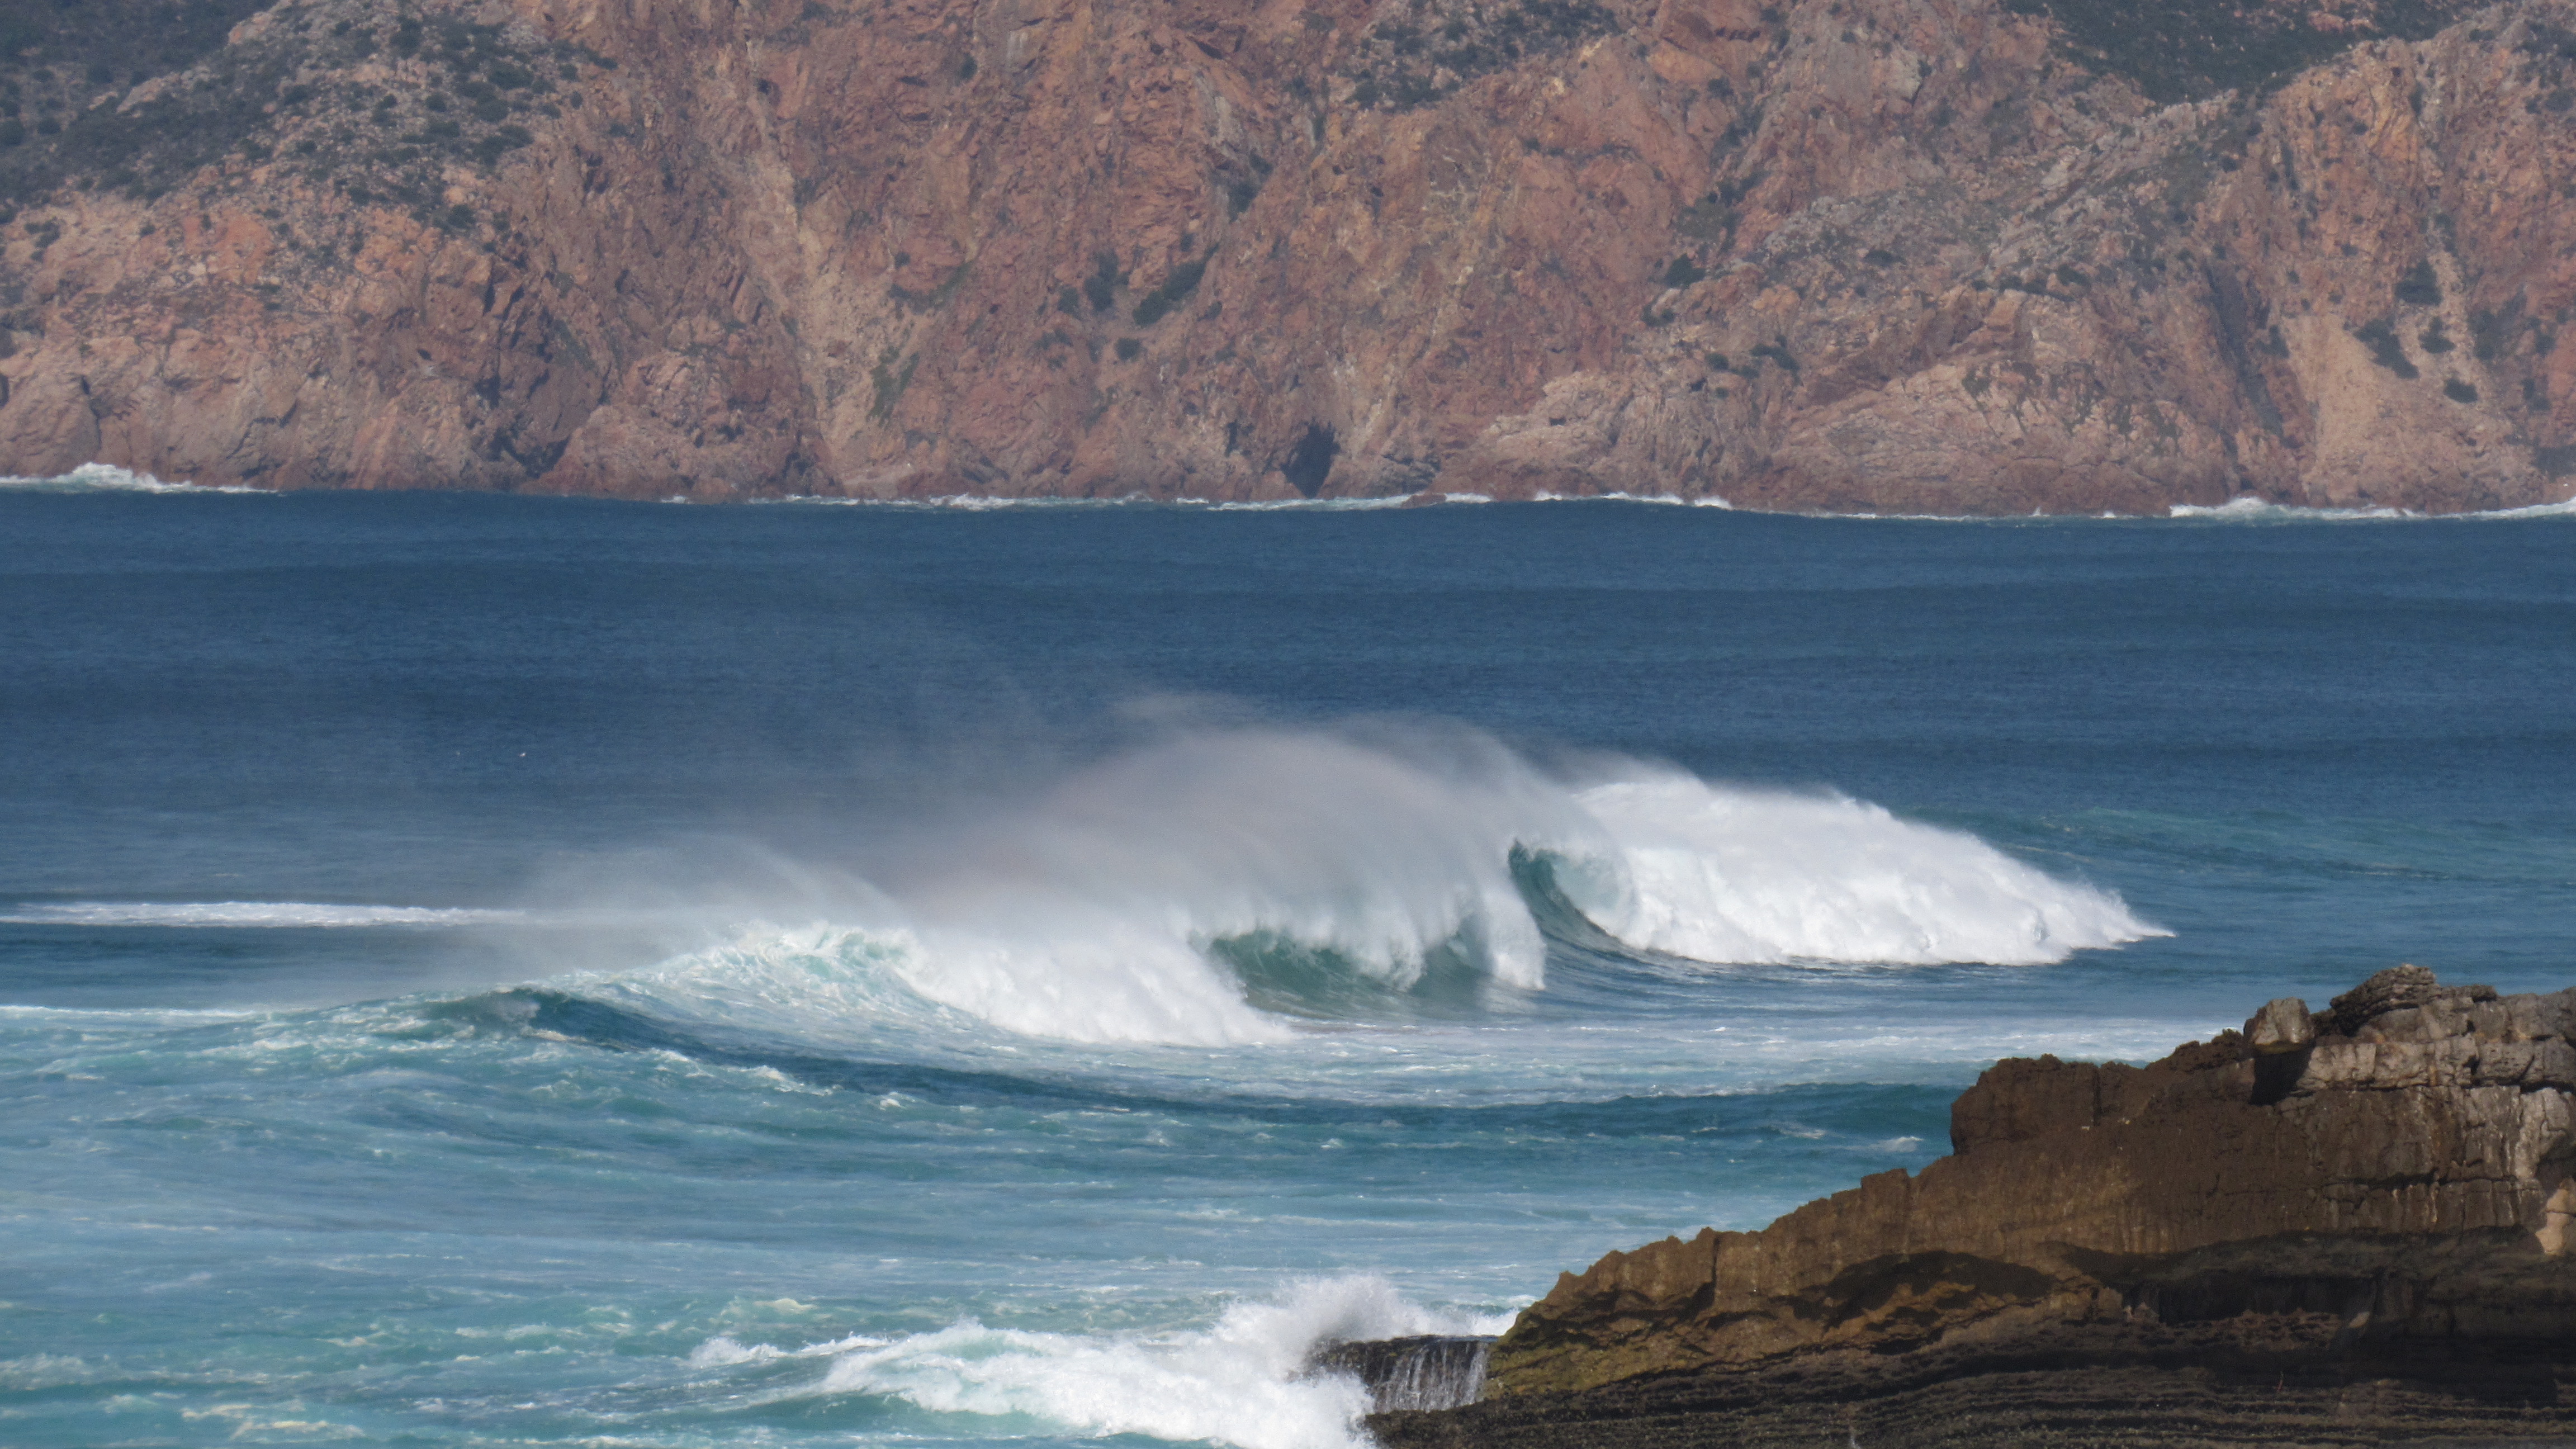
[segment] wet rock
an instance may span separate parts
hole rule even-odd
[[[1489,1355],[1495,1340],[1488,1336],[1448,1336],[1428,1335],[1379,1340],[1348,1341],[1323,1344],[1310,1355],[1305,1370],[1310,1374],[1346,1373],[1358,1379],[1369,1391],[1374,1412],[1441,1410],[1475,1403],[1482,1390]]]

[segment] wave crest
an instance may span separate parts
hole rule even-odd
[[[1030,806],[910,852],[828,926],[761,933],[628,979],[693,1014],[775,1028],[794,1015],[884,1021],[890,1012],[961,1016],[1017,1033],[1077,1041],[1225,1045],[1282,1040],[1295,1017],[1366,1017],[1475,1008],[1544,988],[1549,942],[1712,964],[2039,964],[2158,933],[2109,892],[2051,876],[1966,833],[1906,821],[1866,801],[1719,786],[1674,769],[1615,759],[1572,785],[1482,737],[1379,741],[1324,732],[1241,730],[1178,737],[1076,774]]]
[[[1968,834],[1899,819],[1882,807],[1836,795],[1813,796],[1720,789],[1685,775],[1615,781],[1582,791],[1576,798],[1616,843],[1615,867],[1565,872],[1569,900],[1595,925],[1625,945],[1708,963],[2049,964],[2077,950],[2114,946],[2160,932],[2138,920],[2115,894],[2048,876]]]
[[[937,1413],[1023,1417],[1084,1434],[1138,1434],[1169,1441],[1214,1443],[1242,1449],[1362,1449],[1369,1441],[1359,1427],[1369,1396],[1354,1378],[1306,1373],[1308,1358],[1323,1343],[1414,1334],[1500,1331],[1500,1320],[1435,1313],[1409,1301],[1382,1277],[1354,1276],[1301,1282],[1273,1302],[1237,1303],[1208,1329],[1186,1333],[1081,1335],[991,1328],[973,1320],[892,1340],[856,1338],[784,1351],[720,1336],[701,1345],[686,1360],[692,1368],[720,1370],[798,1357],[830,1359],[826,1373],[788,1397],[857,1394],[891,1397]]]

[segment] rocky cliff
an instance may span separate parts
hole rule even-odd
[[[84,0],[0,15],[0,371],[0,468],[30,475],[97,460],[215,484],[536,489],[640,496],[1054,494],[1230,498],[1626,490],[1776,507],[1908,511],[2138,510],[2249,495],[2298,503],[2485,509],[2576,494],[2576,360],[2553,347],[2576,302],[2576,7],[2553,0],[2471,9],[2455,0],[2172,0],[1265,0]]]
[[[1649,1427],[1790,1440],[1873,1405],[1882,1434],[1938,1440],[1972,1424],[1998,1436],[2135,1428],[2134,1442],[2246,1442],[2380,1442],[2372,1435],[2505,1429],[2576,1434],[2576,1255],[2568,1252],[2576,1194],[2576,992],[2499,998],[2487,987],[2447,988],[2413,966],[2383,972],[2317,1015],[2295,999],[2270,1002],[2245,1026],[2141,1068],[2015,1059],[1992,1068],[1953,1107],[1953,1153],[1915,1174],[1888,1172],[1749,1233],[1704,1232],[1609,1256],[1526,1310],[1491,1352],[1483,1404],[1447,1418],[1396,1418],[1397,1442],[1657,1443]]]

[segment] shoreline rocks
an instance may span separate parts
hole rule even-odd
[[[1356,1378],[1370,1393],[1373,1410],[1378,1413],[1451,1409],[1473,1403],[1481,1396],[1494,1337],[1465,1335],[1419,1335],[1380,1340],[1344,1341],[1322,1344],[1307,1358],[1307,1375],[1342,1373]]]
[[[2244,1026],[2144,1067],[2024,1059],[1999,1062],[1953,1104],[1953,1154],[1916,1173],[1884,1172],[1753,1232],[1703,1232],[1609,1255],[1529,1308],[1494,1348],[1482,1401],[1452,1412],[1372,1420],[1389,1444],[1640,1444],[1709,1440],[1791,1443],[1874,1425],[1861,1442],[2252,1442],[2370,1443],[2435,1434],[2576,1434],[2576,1256],[2566,1252],[2576,1195],[2576,991],[2503,997],[2408,965],[2381,972],[2319,1013],[2292,999],[2267,1003]]]

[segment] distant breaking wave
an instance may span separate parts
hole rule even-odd
[[[209,486],[183,481],[164,481],[148,473],[139,473],[120,467],[96,462],[80,465],[69,473],[52,477],[0,476],[0,489],[27,491],[96,492],[270,494],[276,491],[239,485]]]
[[[2576,516],[2576,499],[2508,509],[2448,514],[2432,514],[2394,507],[2324,508],[2283,505],[2252,498],[2240,498],[2215,506],[2179,504],[2171,506],[2169,517],[2248,523],[2281,523],[2455,519],[2482,520]]]
[[[2246,497],[2215,505],[2173,504],[2165,514],[2032,514],[2014,515],[1854,512],[1809,513],[1794,509],[1740,509],[1722,496],[1707,493],[1694,498],[1617,491],[1595,494],[1539,493],[1525,502],[1540,504],[1579,503],[1685,506],[1725,511],[1778,512],[1786,515],[1854,522],[2029,523],[2140,522],[2166,519],[2278,524],[2326,522],[2488,520],[2576,516],[2576,500],[2478,512],[2430,513],[2393,507],[2323,508],[2276,504]],[[746,500],[753,503],[908,510],[980,512],[1103,509],[1170,509],[1221,512],[1354,512],[1401,509],[1413,496],[1223,501],[1192,497],[1158,499],[1139,494],[1110,497],[1003,497],[962,494],[915,498],[812,496]],[[1502,502],[1484,494],[1436,491],[1448,505]]]
[[[682,1015],[765,1029],[904,1014],[903,998],[1025,1035],[1094,1042],[1221,1044],[1282,1040],[1299,1017],[1345,1019],[1543,989],[1550,939],[1631,955],[1701,964],[2042,964],[2158,934],[2111,892],[2048,875],[1967,834],[1910,821],[1849,797],[1730,788],[1637,760],[1596,761],[1580,781],[1548,774],[1489,740],[1385,743],[1320,731],[1242,730],[1182,736],[1081,771],[1032,804],[922,849],[824,924],[789,933],[772,930],[616,980]]]
[[[1402,508],[1412,496],[1224,501],[1193,497],[1159,500],[1139,493],[1110,497],[1010,497],[963,494],[916,498],[886,498],[808,495],[744,500],[750,503],[978,512],[1059,509],[1174,508],[1226,512],[1316,511],[1331,512],[1371,511]],[[2434,514],[2392,507],[2324,508],[2283,505],[2252,498],[2238,498],[2219,505],[2172,504],[2166,518],[2245,523],[2275,523],[2576,517],[2576,500],[2480,512]],[[227,494],[277,496],[280,491],[244,485],[207,485],[162,479],[114,465],[91,462],[56,477],[0,476],[0,491],[103,492],[163,494]],[[1624,503],[1699,507],[1734,512],[1734,504],[1713,493],[1694,497],[1616,491],[1593,494],[1538,493],[1530,503]],[[1803,515],[1857,521],[2022,522],[2034,517],[2081,521],[2087,515],[2032,515],[2009,518],[1973,515],[1854,512]],[[1452,505],[1495,502],[1484,494],[1447,492],[1440,495]],[[2103,514],[2102,519],[2134,520],[2135,515]],[[685,495],[665,501],[689,504]]]

